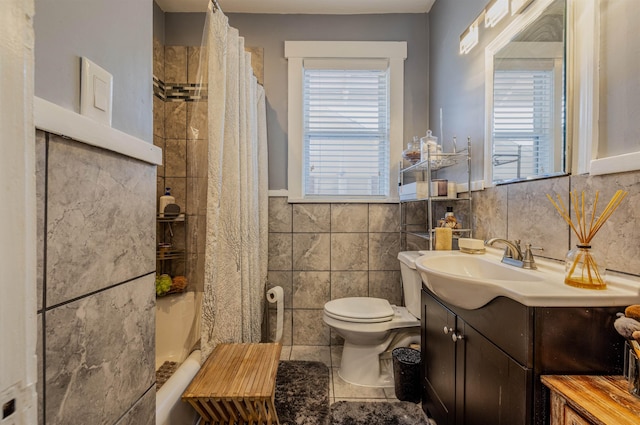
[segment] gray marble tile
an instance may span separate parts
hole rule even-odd
[[[165,83],[183,83],[187,82],[187,47],[183,46],[165,46]]]
[[[285,309],[283,313],[283,332],[282,336],[281,343],[286,346],[291,346],[292,342],[292,322],[293,310],[289,309]],[[268,313],[269,322],[268,341],[275,341],[276,334],[277,330],[277,314],[276,310],[269,310]],[[284,346],[283,349],[284,352]]]
[[[293,345],[312,345],[329,346],[329,327],[325,325],[322,319],[323,313],[322,309],[313,310],[295,309],[293,312]]]
[[[640,225],[640,172],[630,172],[599,176],[571,176],[571,189],[577,191],[578,195],[585,191],[585,203],[591,208],[597,190],[599,194],[597,216],[602,212],[618,189],[627,191],[628,195],[596,234],[592,241],[592,247],[604,262],[604,266],[609,270],[640,275]],[[571,247],[575,246],[578,241],[576,236],[571,232]],[[567,202],[568,194],[563,198]],[[571,215],[574,221],[576,221],[575,215]]]
[[[344,338],[341,337],[334,329],[330,329],[330,345],[333,346],[343,346],[344,344]]]
[[[164,73],[165,61],[165,47],[163,43],[157,37],[153,37],[153,74],[158,78],[164,82],[165,77]]]
[[[331,368],[331,354],[329,346],[315,346],[293,345],[291,352],[290,360],[310,361],[323,362],[327,367]]]
[[[368,232],[368,214],[369,206],[366,204],[331,204],[331,231],[344,233],[349,232]]]
[[[45,197],[46,193],[46,157],[47,153],[46,136],[44,132],[38,130],[36,133],[35,142],[36,162],[35,166],[36,188],[36,234],[37,238],[36,253],[37,267],[36,272],[37,294],[37,310],[40,311],[43,307],[44,263],[45,235],[45,217],[46,201]]]
[[[334,392],[336,399],[386,399],[386,398],[383,388],[367,387],[357,385],[353,385],[346,382],[340,377],[337,368],[332,368],[334,388]]]
[[[186,177],[186,210],[188,214],[205,216],[207,209],[207,198],[208,182],[207,178]]]
[[[293,232],[312,232],[316,233],[321,232],[329,232],[331,229],[331,204],[293,204]]]
[[[267,282],[268,280],[268,288],[279,286],[283,288],[284,304],[284,308],[293,308],[293,288],[292,271],[268,271]],[[277,307],[273,304],[269,304],[269,309],[274,309]]]
[[[400,237],[399,233],[369,233],[369,270],[399,270],[399,262],[397,258],[398,253],[400,250]]]
[[[400,210],[398,204],[369,204],[369,232],[400,232]]]
[[[149,272],[155,269],[156,203],[154,196],[156,185],[156,173],[155,166],[147,164],[79,143],[52,136],[49,143],[48,177],[46,291],[47,306],[51,306]]]
[[[206,179],[208,175],[208,141],[205,139],[199,139],[195,140],[187,140],[187,177],[204,178]]]
[[[507,238],[507,215],[508,211],[507,198],[508,186],[497,186],[473,193],[473,220],[474,238],[485,240],[496,237],[503,238]]]
[[[411,235],[406,235],[406,250],[410,251],[429,250],[429,241],[423,238],[417,236]]]
[[[152,386],[125,414],[115,425],[155,425],[156,421],[155,416],[155,405],[156,407],[155,399],[156,393],[155,386]]]
[[[569,176],[560,178],[548,179],[508,185],[508,239],[513,240],[521,240],[522,245],[530,243],[534,246],[542,247],[544,251],[538,254],[544,257],[556,259],[564,259],[568,248],[569,227],[547,198],[546,194],[553,196],[557,193],[566,199],[569,191]]]
[[[330,252],[331,238],[329,233],[293,233],[293,270],[314,271],[325,271],[330,269]]]
[[[203,48],[199,46],[189,46],[187,49],[188,60],[187,65],[188,83],[199,83],[208,81],[207,51],[206,47]],[[205,54],[201,57],[201,52]]]
[[[187,139],[193,139],[204,140],[208,138],[208,107],[206,101],[196,101],[194,102],[186,102],[187,108]]]
[[[165,171],[165,177],[186,177],[187,161],[187,156],[186,139],[165,139],[165,166],[164,164]]]
[[[312,309],[320,309],[324,308],[324,304],[330,300],[330,295],[331,277],[330,272],[326,271],[317,272],[313,271],[293,272],[293,309],[303,308]]]
[[[165,139],[155,134],[154,133],[153,139],[154,145],[162,149],[162,165],[158,165],[157,168],[157,177],[165,177],[165,169],[166,159]]]
[[[367,270],[369,268],[368,257],[368,233],[331,233],[331,271]]]
[[[289,204],[286,197],[269,197],[268,207],[269,205],[269,232],[292,232],[292,222],[293,206]]]
[[[204,292],[204,280],[205,258],[206,258],[204,253],[187,253],[186,274],[188,282],[187,290],[189,291]]]
[[[154,96],[153,99],[153,135],[164,138],[165,134],[165,101],[159,98]]]
[[[288,233],[269,233],[268,245],[268,268],[270,271],[277,270],[292,270],[292,234]]]
[[[398,305],[402,305],[402,296],[401,275],[399,271],[369,271],[369,297],[382,298],[388,300],[391,304]]]
[[[420,225],[424,228],[427,218],[426,211],[427,207],[426,202],[422,201],[423,202],[412,202],[404,204],[405,211],[406,217],[405,215],[406,224],[416,224]]]
[[[115,423],[155,382],[155,306],[154,273],[143,277],[53,309],[46,312],[46,384],[46,412],[47,424],[53,425],[60,424],[69,425],[95,423]]]
[[[341,346],[331,346],[330,348],[331,352],[331,356],[332,366],[334,368],[339,368],[341,363],[343,347]]]
[[[164,107],[164,137],[167,139],[187,139],[187,102],[176,102],[166,101]]]
[[[331,273],[331,299],[334,299],[350,297],[368,297],[368,271],[335,271]]]
[[[37,382],[36,386],[37,396],[37,407],[38,425],[44,425],[44,363],[43,340],[43,314],[47,313],[39,313],[37,316],[37,335],[36,346],[37,368]]]

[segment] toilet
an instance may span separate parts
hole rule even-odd
[[[324,305],[323,321],[344,339],[344,344],[339,372],[339,376],[345,381],[351,384],[374,387],[394,386],[390,367],[381,367],[381,355],[388,354],[393,348],[407,346],[412,343],[420,343],[420,313],[421,309],[420,298],[422,282],[419,272],[416,270],[415,261],[421,254],[417,251],[407,251],[397,254],[400,261],[403,292],[406,306],[393,306],[385,299],[369,297],[351,297],[332,300]]]

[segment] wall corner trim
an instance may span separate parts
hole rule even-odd
[[[153,144],[97,122],[89,118],[38,97],[34,95],[34,123],[36,128],[73,139],[86,144],[108,150],[136,159],[155,165],[162,165],[162,150]]]

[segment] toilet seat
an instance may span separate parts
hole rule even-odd
[[[377,323],[390,321],[394,316],[394,310],[388,301],[384,299],[367,297],[349,297],[332,300],[326,303],[324,307],[324,311],[326,315],[337,320],[358,323]]]

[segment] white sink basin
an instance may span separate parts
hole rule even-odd
[[[529,306],[563,306],[567,307],[584,306],[622,306],[640,302],[640,282],[617,276],[608,276],[606,290],[591,290],[572,287],[564,284],[564,269],[563,264],[546,260],[537,259],[538,270],[521,269],[501,262],[502,250],[488,249],[489,253],[482,255],[465,254],[458,251],[428,251],[416,260],[416,267],[420,272],[424,286],[444,301],[454,306],[466,309],[478,309],[497,297],[504,296]]]

